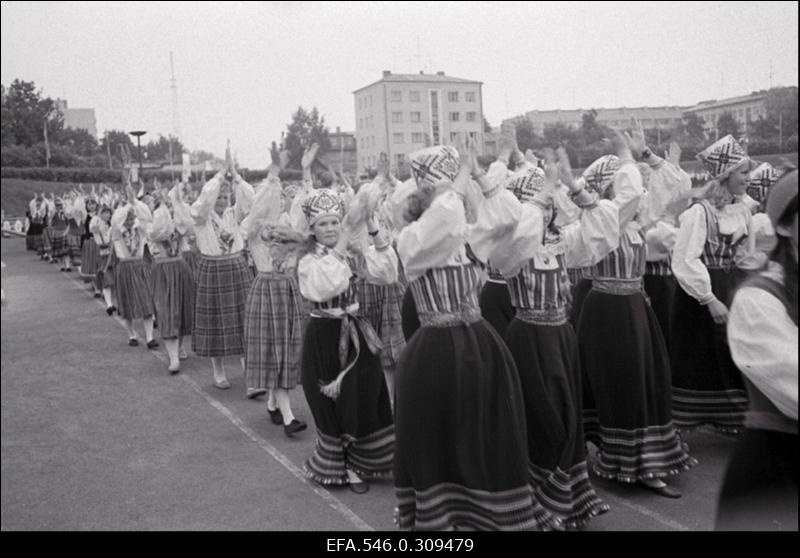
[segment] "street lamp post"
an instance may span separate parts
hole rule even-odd
[[[140,139],[142,135],[146,134],[146,131],[133,131],[128,133],[137,138],[137,146],[139,165],[139,179],[142,180],[142,160]]]

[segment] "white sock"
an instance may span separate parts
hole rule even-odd
[[[143,323],[147,342],[153,341],[153,317],[151,316],[143,319]]]
[[[178,346],[178,339],[164,339],[164,344],[169,357],[170,363],[170,368],[175,369],[179,367]]]
[[[285,425],[289,425],[295,418],[292,411],[290,403],[290,399],[288,391],[280,388],[277,388],[271,391],[274,395],[277,406],[280,409]]]
[[[111,289],[109,288],[103,288],[102,292],[105,302],[107,308],[113,306],[112,296]]]
[[[215,381],[219,382],[226,379],[224,368],[224,362],[222,357],[211,357],[213,372]]]

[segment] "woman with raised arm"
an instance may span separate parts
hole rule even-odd
[[[424,530],[470,529],[489,530],[523,530],[552,528],[555,519],[533,501],[528,478],[528,454],[524,406],[519,378],[512,356],[493,327],[481,317],[478,299],[483,279],[483,269],[466,256],[467,213],[474,216],[484,194],[490,194],[493,188],[482,178],[479,187],[470,183],[471,162],[466,154],[459,160],[458,152],[451,146],[426,149],[411,155],[412,166],[419,189],[408,198],[406,221],[410,223],[400,232],[397,247],[415,303],[421,327],[413,334],[400,358],[396,374],[396,444],[394,479],[398,505],[396,522],[401,529]]]
[[[745,431],[731,457],[722,486],[716,520],[716,529],[737,531],[760,530],[798,530],[798,187],[797,183],[798,173],[794,170],[785,174],[770,189],[766,201],[766,212],[778,235],[778,240],[765,270],[742,285],[738,290],[731,305],[727,327],[727,335],[733,360],[743,374],[749,397]]]
[[[173,375],[180,372],[180,348],[184,338],[192,333],[193,289],[192,274],[188,265],[181,255],[183,240],[179,228],[191,227],[191,216],[174,208],[171,203],[168,194],[162,190],[154,191],[155,205],[152,223],[147,227],[153,260],[151,275],[151,285],[159,332],[164,342],[169,359],[168,372]]]
[[[118,302],[118,311],[127,328],[130,346],[137,346],[139,342],[133,324],[134,320],[142,319],[148,349],[155,349],[159,345],[153,338],[153,325],[154,317],[153,298],[150,280],[150,268],[143,260],[147,240],[146,225],[152,221],[152,215],[147,207],[136,199],[132,187],[127,185],[127,202],[116,209],[111,219],[111,238],[118,263],[115,270],[115,283]]]
[[[63,265],[69,257],[69,248],[67,242],[67,237],[69,230],[69,219],[65,212],[65,202],[61,197],[53,199],[52,203],[53,207],[53,211],[49,212],[49,219],[46,231],[46,239],[47,250],[51,263],[62,263],[60,271],[67,271],[67,268]]]
[[[592,163],[584,173],[587,190],[616,205],[619,215],[619,246],[597,264],[597,272],[581,312],[577,331],[581,361],[596,405],[599,428],[599,446],[593,469],[600,476],[623,483],[638,483],[661,495],[672,498],[680,497],[680,493],[663,481],[697,464],[681,441],[673,423],[670,393],[671,379],[667,349],[656,318],[643,293],[642,278],[645,268],[645,241],[635,217],[644,191],[641,176],[631,153],[641,154],[645,147],[643,131],[639,125],[633,136],[616,134],[615,143],[616,155],[607,155]]]
[[[64,212],[67,218],[68,226],[66,236],[66,247],[63,258],[63,271],[71,272],[73,269],[73,264],[80,265],[82,234],[83,236],[83,221],[85,220],[86,212],[84,201],[84,197],[78,192],[73,190],[70,196],[65,199]]]
[[[97,249],[96,281],[100,288],[106,305],[106,313],[111,317],[116,310],[115,302],[115,270],[117,263],[116,253],[112,244],[112,235],[111,222],[113,211],[109,206],[104,205],[96,216],[91,219],[89,229],[93,236]]]
[[[326,485],[347,485],[358,494],[366,492],[370,486],[360,477],[384,475],[391,472],[394,449],[394,428],[387,388],[383,376],[378,352],[381,348],[380,340],[368,321],[358,312],[356,270],[373,281],[389,284],[397,280],[397,256],[388,244],[375,245],[366,250],[357,261],[347,249],[354,232],[362,226],[374,203],[364,196],[355,201],[343,222],[344,205],[338,193],[330,189],[317,189],[304,199],[303,210],[310,243],[309,252],[299,260],[297,269],[300,292],[313,308],[303,337],[301,371],[303,389],[317,428],[317,438],[315,452],[306,462],[306,472],[316,482]]]
[[[30,202],[28,216],[30,224],[27,233],[31,237],[32,248],[42,260],[45,256],[43,237],[44,230],[48,220],[48,207],[43,194],[39,194]]]
[[[709,424],[725,431],[737,431],[744,425],[744,415],[747,408],[747,396],[741,374],[732,360],[726,338],[727,306],[735,288],[747,275],[738,264],[746,254],[751,223],[751,209],[741,201],[748,183],[750,158],[731,135],[720,139],[697,156],[712,177],[702,197],[680,215],[680,226],[672,258],[672,269],[680,287],[675,295],[671,319],[670,352],[673,371],[673,413],[676,425],[685,428]]]
[[[288,216],[283,210],[279,173],[282,167],[273,143],[273,158],[266,181],[257,188],[251,211],[241,224],[241,232],[247,242],[258,273],[250,288],[247,299],[244,322],[245,362],[245,381],[249,392],[268,391],[267,409],[273,424],[283,426],[285,435],[291,437],[307,428],[306,423],[295,418],[291,406],[289,391],[294,389],[299,382],[301,345],[303,329],[302,302],[296,276],[296,249],[301,238],[288,227]]]
[[[531,482],[535,500],[559,520],[560,527],[577,528],[609,509],[596,494],[589,480],[581,419],[581,377],[576,335],[567,318],[569,284],[566,272],[567,266],[580,267],[597,263],[619,245],[618,210],[613,203],[586,192],[583,181],[573,181],[565,151],[561,150],[562,175],[580,212],[579,220],[562,228],[556,225],[556,210],[553,199],[559,188],[557,167],[549,163],[546,173],[529,161],[521,163],[505,185],[500,184],[479,210],[477,224],[470,240],[476,255],[493,262],[506,280],[516,315],[507,329],[505,340],[517,364],[525,402]],[[502,176],[506,163],[498,159],[489,170],[489,176]],[[508,234],[499,238],[494,232],[499,229],[509,230]]]
[[[192,349],[198,356],[211,358],[215,388],[228,390],[231,386],[226,377],[223,360],[225,356],[239,356],[243,372],[245,367],[243,333],[247,291],[252,281],[252,275],[243,254],[244,244],[236,217],[236,208],[231,206],[232,187],[237,187],[237,204],[244,202],[244,194],[249,193],[252,201],[252,189],[234,170],[229,147],[225,166],[203,188],[197,199],[191,206],[191,215],[194,221],[196,240],[200,255],[197,269],[192,334]]]
[[[102,298],[102,287],[97,279],[97,270],[100,263],[100,259],[96,242],[94,240],[94,235],[90,229],[91,222],[97,215],[99,206],[96,197],[96,193],[93,187],[92,193],[86,197],[84,202],[85,212],[81,224],[83,231],[81,239],[80,273],[83,278],[91,281],[93,288],[95,298]]]

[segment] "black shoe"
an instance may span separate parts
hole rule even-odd
[[[100,293],[94,293],[94,298],[103,298],[103,295]]]
[[[139,341],[137,339],[133,338],[129,339],[129,346],[137,346],[139,345]]]
[[[363,494],[369,491],[370,487],[368,483],[364,482],[360,482],[354,483],[351,482],[349,485],[350,490],[357,494]]]
[[[261,388],[248,388],[245,396],[249,399],[254,399],[264,395],[267,393],[267,389]]]
[[[271,419],[271,422],[276,425],[284,425],[282,414],[280,409],[271,410],[267,409]]]
[[[293,419],[291,423],[287,425],[284,425],[284,430],[287,437],[292,437],[295,433],[303,431],[307,428],[307,423]]]
[[[150,349],[154,349],[158,347],[159,347],[159,343],[153,339],[147,342],[147,348]]]
[[[110,316],[112,316],[116,310],[117,310],[115,306],[111,306],[107,308],[106,309],[106,313]]]

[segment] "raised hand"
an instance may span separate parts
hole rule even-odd
[[[673,141],[669,145],[666,151],[665,156],[666,160],[670,163],[676,166],[679,166],[680,159],[682,151],[678,143]]]
[[[573,175],[573,173],[567,152],[563,146],[559,146],[555,152],[557,160],[558,175],[562,183],[568,186],[570,190],[575,191],[577,187]],[[548,163],[552,165],[554,163]]]
[[[390,165],[388,156],[385,152],[381,152],[377,164],[377,173],[376,177],[382,182],[384,181],[388,181],[389,177],[390,169]]]
[[[524,155],[524,159],[535,166],[538,166],[539,162],[539,160],[536,156],[531,149],[526,150],[526,151]]]
[[[631,121],[632,127],[632,133],[625,132],[624,135],[631,153],[637,158],[641,157],[642,153],[646,147],[646,141],[643,127],[640,121],[633,117]]]
[[[319,143],[314,143],[305,150],[301,160],[301,164],[303,169],[309,169],[313,162],[316,157],[317,152],[319,148]]]

